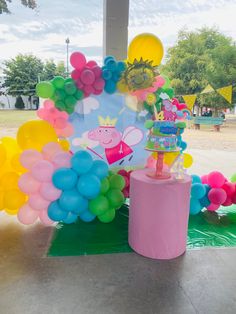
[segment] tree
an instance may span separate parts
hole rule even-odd
[[[58,64],[56,65],[53,60],[48,60],[45,62],[44,69],[42,77],[39,78],[42,80],[49,80],[53,79],[54,76],[61,76],[66,77],[66,71],[63,60],[62,62],[58,62]]]
[[[32,55],[22,55],[20,54],[14,59],[9,60],[4,63],[5,67],[3,71],[5,77],[5,81],[3,86],[7,88],[7,93],[13,96],[17,96],[24,95],[31,96],[35,95],[35,88],[39,78],[43,73],[44,69],[44,65],[42,61],[38,58]]]
[[[21,96],[17,96],[15,104],[15,108],[18,109],[24,109],[25,107],[24,101],[23,100]]]
[[[11,0],[0,0],[0,14],[7,13],[7,14],[11,13],[9,9],[8,8],[8,3],[10,3],[13,1]],[[22,5],[31,9],[35,9],[37,6],[36,1],[34,0],[21,0]]]
[[[177,44],[173,47],[169,48],[166,63],[162,68],[163,73],[167,74],[172,81],[172,86],[174,87],[176,95],[193,94],[199,93],[205,88],[207,84],[211,84],[215,89],[236,83],[236,48],[235,44],[231,38],[225,36],[215,29],[209,28],[203,28],[196,32],[183,31],[179,32]],[[210,94],[203,94],[197,97],[197,104],[202,107],[205,106],[213,108],[216,112],[220,109],[230,107],[230,104],[221,96],[215,92]],[[234,98],[236,95],[234,91]]]

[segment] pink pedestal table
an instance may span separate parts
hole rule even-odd
[[[162,180],[152,179],[146,175],[150,169],[134,170],[131,175],[130,190],[129,230],[129,243],[133,250],[144,256],[156,259],[172,259],[184,253],[186,249],[186,244],[188,223],[190,200],[191,176],[185,176],[184,180],[178,181],[173,178]]]

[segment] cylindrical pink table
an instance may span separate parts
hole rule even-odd
[[[144,256],[156,259],[172,259],[184,253],[186,249],[186,244],[189,212],[190,200],[191,176],[185,176],[184,180],[178,181],[173,178],[162,180],[153,179],[147,176],[148,169],[133,171],[131,175],[130,192],[129,227],[129,243],[133,250]]]

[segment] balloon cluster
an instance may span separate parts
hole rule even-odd
[[[36,92],[39,97],[47,99],[48,98],[55,102],[55,107],[61,111],[65,111],[69,114],[74,113],[74,108],[77,102],[77,101],[81,100],[84,96],[83,92],[79,89],[77,87],[73,79],[69,78],[65,79],[60,76],[56,76],[50,81],[45,81],[39,82],[36,86]]]
[[[85,151],[76,152],[71,159],[70,168],[61,168],[56,170],[53,175],[52,180],[53,183],[56,188],[62,191],[60,197],[49,205],[48,210],[49,217],[54,221],[61,221],[68,224],[75,222],[78,217],[85,222],[93,221],[97,215],[98,219],[103,222],[108,222],[114,219],[115,215],[114,209],[120,208],[124,199],[123,195],[119,189],[121,185],[120,181],[120,177],[108,176],[108,167],[105,162],[98,160],[93,161],[91,155]]]
[[[58,137],[68,137],[72,135],[74,131],[72,124],[68,122],[69,116],[66,112],[59,111],[54,105],[54,102],[50,100],[45,100],[43,104],[43,107],[38,110],[37,113],[38,117],[46,121],[52,125],[55,130]]]
[[[26,195],[20,190],[18,186],[18,182],[20,175],[26,171],[26,169],[22,167],[20,163],[19,158],[21,151],[15,139],[10,137],[3,137],[0,141],[0,210],[5,210],[5,212],[11,215],[16,215],[18,211],[20,206],[24,204],[26,200]]]
[[[47,211],[49,204],[60,197],[61,191],[55,188],[52,183],[52,176],[55,170],[61,167],[70,167],[71,154],[62,150],[59,144],[51,142],[44,146],[41,153],[35,149],[30,149],[23,151],[20,157],[20,162],[24,168],[28,169],[28,171],[20,176],[18,183],[20,190],[28,196],[28,201],[24,205],[20,207],[18,214],[18,218],[20,222],[27,225],[32,224],[39,218],[42,223],[46,225],[52,224],[54,222],[47,216]]]
[[[74,52],[70,57],[70,62],[74,69],[71,74],[72,79],[76,82],[77,87],[84,92],[84,97],[86,97],[92,94],[97,95],[102,94],[105,83],[102,77],[102,70],[97,64],[95,61],[91,61],[87,62],[85,56],[80,52]]]
[[[232,204],[236,204],[236,184],[227,180],[223,174],[217,171],[213,171],[207,175],[200,177],[196,175],[192,175],[192,186],[191,191],[190,210],[190,214],[194,215],[199,213],[204,207],[210,211],[215,211],[221,207],[219,206],[231,206]]]
[[[119,172],[117,173],[123,177],[125,182],[125,186],[122,191],[124,195],[125,198],[129,198],[130,186],[130,176],[132,172],[132,169],[131,171],[127,171],[124,169],[122,169],[118,171]]]
[[[122,74],[126,68],[126,66],[125,62],[121,61],[117,61],[113,56],[107,56],[104,60],[104,65],[102,68],[102,76],[105,81],[105,84],[104,89],[107,93],[111,94],[115,92],[117,88],[117,82],[121,79],[122,75]]]

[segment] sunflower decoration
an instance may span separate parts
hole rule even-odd
[[[142,58],[138,61],[136,58],[133,63],[128,63],[128,65],[124,73],[123,72],[123,77],[125,82],[128,87],[129,91],[134,91],[148,88],[152,86],[155,80],[155,77],[159,74],[156,67],[152,66],[153,61],[145,60],[144,61]]]

